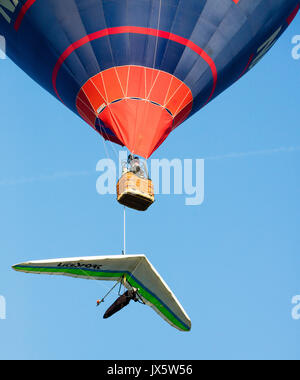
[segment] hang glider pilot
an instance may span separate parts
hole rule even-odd
[[[110,317],[114,314],[119,311],[130,303],[131,300],[135,300],[133,301],[138,302],[137,289],[133,288],[131,289],[126,291],[125,293],[118,297],[116,301],[108,308],[103,317],[105,319]],[[97,301],[97,305],[99,305],[101,301]]]

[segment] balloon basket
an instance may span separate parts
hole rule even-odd
[[[128,171],[122,175],[117,184],[117,199],[119,203],[127,207],[140,211],[145,211],[153,204],[154,200],[154,191],[153,184],[151,180],[146,178],[142,178],[132,172]]]

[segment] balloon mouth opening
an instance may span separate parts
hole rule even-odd
[[[79,115],[90,125],[100,133],[105,139],[126,147],[133,153],[148,158],[160,145],[166,138],[168,134],[186,119],[192,110],[193,98],[191,91],[187,85],[171,74],[160,70],[139,66],[119,66],[102,71],[91,78],[83,85],[77,96],[76,105]]]
[[[111,130],[118,139],[132,154],[140,156],[147,159],[158,147],[166,138],[173,128],[173,115],[163,107],[150,101],[143,99],[131,98],[127,98],[120,101],[112,103],[106,106],[98,116],[101,126],[100,131],[108,140],[107,129]]]
[[[162,105],[158,103],[148,99],[146,99],[135,97],[126,97],[128,98],[123,98],[117,99],[111,102],[110,104],[114,104],[124,100],[134,100],[148,102],[154,105],[162,107],[160,106]],[[101,114],[109,105],[104,104],[106,105],[101,106],[97,109],[98,117],[99,118],[101,119]],[[172,113],[168,108],[164,107],[164,108],[170,115],[173,119],[173,115]]]

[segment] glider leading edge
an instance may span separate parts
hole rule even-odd
[[[104,318],[107,318],[128,304],[131,299],[138,301],[152,307],[161,317],[171,325],[181,331],[190,331],[192,322],[175,296],[145,255],[110,255],[108,256],[102,256],[71,258],[54,259],[37,261],[30,261],[14,265],[12,268],[17,271],[29,273],[56,275],[63,275],[80,278],[99,280],[114,281],[123,285],[127,290],[124,294],[120,296],[110,308],[105,313]]]

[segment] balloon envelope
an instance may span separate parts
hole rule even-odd
[[[111,0],[0,0],[0,35],[5,36],[7,54],[11,59],[43,87],[63,102],[66,106],[79,115],[106,139],[128,147],[131,152],[147,158],[157,149],[171,131],[249,71],[271,47],[292,21],[299,9],[299,0]]]

